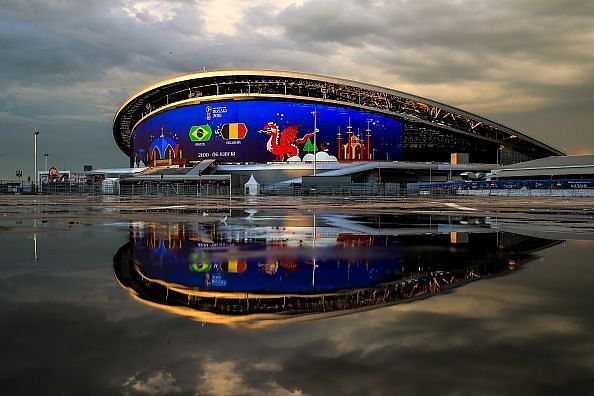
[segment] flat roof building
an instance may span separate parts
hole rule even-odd
[[[509,179],[513,178],[524,179],[553,178],[553,179],[564,178],[578,179],[585,178],[591,179],[594,178],[594,155],[572,155],[568,156],[554,156],[505,166],[499,169],[494,171],[493,175],[500,179]]]

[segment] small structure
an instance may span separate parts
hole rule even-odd
[[[450,163],[453,164],[469,164],[469,153],[451,153],[450,158]]]
[[[594,155],[584,155],[551,156],[534,160],[503,166],[496,170],[492,170],[488,177],[498,179],[549,180],[590,180],[594,179]]]
[[[71,171],[69,170],[60,171],[55,167],[52,166],[49,170],[45,171],[38,171],[37,180],[38,185],[40,186],[45,183],[49,183],[68,182],[71,175]]]
[[[257,181],[252,172],[250,179],[245,183],[244,188],[244,194],[254,196],[259,194],[260,192],[260,183]]]

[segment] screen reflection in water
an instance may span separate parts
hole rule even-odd
[[[233,216],[227,221],[170,223],[142,222],[131,223],[130,242],[121,247],[114,258],[114,269],[117,280],[132,296],[149,305],[207,322],[259,326],[285,320],[304,319],[342,314],[429,296],[473,280],[514,270],[532,258],[532,253],[559,242],[498,231],[488,219],[437,216],[358,216],[328,215],[278,216],[251,212],[248,216]]]

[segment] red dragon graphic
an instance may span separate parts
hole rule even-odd
[[[288,158],[299,155],[299,146],[304,144],[307,140],[315,135],[315,132],[309,133],[298,139],[297,138],[299,125],[291,125],[279,132],[279,128],[275,122],[269,122],[263,126],[260,132],[269,135],[270,137],[267,143],[267,150],[276,156],[275,161],[284,161]]]

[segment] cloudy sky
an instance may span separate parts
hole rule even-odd
[[[113,142],[111,126],[114,111],[127,96],[154,81],[203,68],[231,67],[285,69],[333,75],[379,84],[442,101],[496,120],[572,154],[594,153],[594,2],[586,0],[458,0],[454,1],[402,0],[381,1],[351,0],[260,0],[244,1],[222,0],[185,0],[165,1],[143,0],[3,0],[0,6],[0,177],[13,177],[16,169],[33,174],[33,128],[39,128],[39,167],[43,167],[43,153],[49,153],[49,164],[79,172],[85,163],[98,167],[126,166],[128,161]]]

